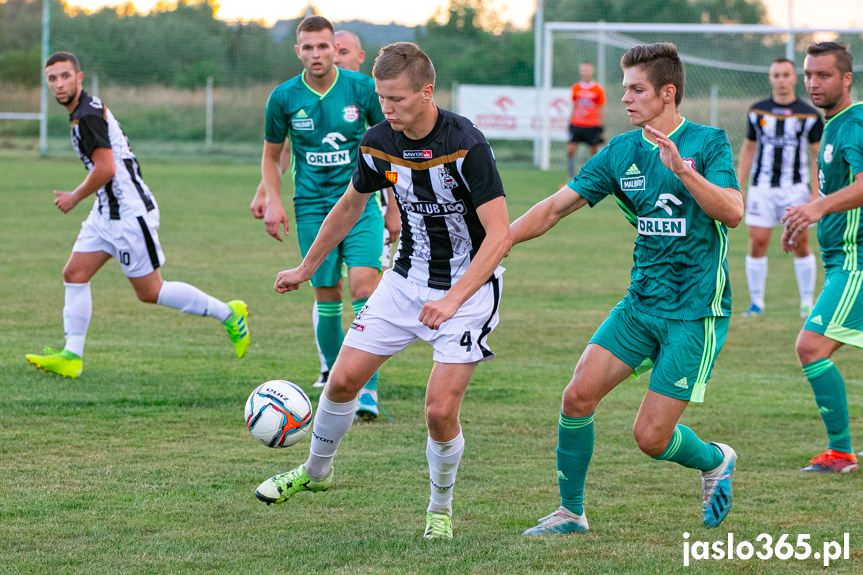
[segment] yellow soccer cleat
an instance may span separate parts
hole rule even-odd
[[[83,366],[83,362],[81,357],[67,350],[57,351],[50,348],[45,348],[42,352],[46,355],[28,354],[24,355],[27,361],[39,369],[58,374],[64,377],[76,378],[80,376]]]
[[[248,308],[244,301],[238,300],[233,300],[226,303],[232,311],[232,316],[223,323],[231,340],[234,345],[236,354],[239,359],[246,355],[250,341],[248,322]]]

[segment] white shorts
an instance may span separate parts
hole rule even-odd
[[[392,270],[387,270],[366,305],[359,311],[345,337],[343,345],[373,354],[386,356],[393,355],[403,350],[419,338],[433,346],[435,362],[463,364],[494,359],[494,354],[487,346],[486,338],[498,324],[502,281],[499,276],[486,283],[462,305],[453,317],[443,323],[439,330],[433,330],[422,324],[418,319],[421,310],[425,303],[442,299],[447,291],[423,286],[407,279]]]
[[[165,257],[160,244],[157,231],[159,227],[160,218],[158,209],[154,209],[141,216],[116,220],[109,220],[93,209],[83,223],[72,252],[105,252],[119,261],[124,274],[130,278],[142,277],[152,272],[164,264]]]
[[[770,228],[780,225],[788,207],[806,203],[809,199],[811,192],[809,185],[801,182],[788,188],[775,188],[767,186],[750,186],[747,195],[745,222],[747,226]]]

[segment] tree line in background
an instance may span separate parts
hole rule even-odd
[[[235,86],[251,82],[271,82],[295,76],[303,68],[293,52],[295,20],[287,25],[291,32],[280,37],[259,23],[229,23],[215,18],[214,0],[199,2],[181,0],[176,7],[143,15],[135,13],[131,4],[90,13],[68,10],[61,0],[51,0],[51,50],[64,49],[77,53],[87,74],[96,74],[110,82],[132,85],[157,84],[180,88],[199,87],[211,76],[217,84]],[[423,26],[413,29],[413,37],[393,39],[416,41],[436,63],[439,85],[448,87],[454,82],[485,84],[504,82],[513,85],[532,85],[534,74],[534,30],[520,30],[501,24],[481,0],[450,0],[449,6]],[[545,0],[545,21],[622,21],[690,23],[709,22],[761,23],[766,16],[761,0],[669,0],[657,3],[640,0]],[[0,4],[0,82],[28,86],[39,85],[41,69],[41,22],[42,0],[6,0]],[[364,39],[368,57],[363,71],[368,72],[378,47]],[[338,21],[338,14],[324,14],[333,21]]]

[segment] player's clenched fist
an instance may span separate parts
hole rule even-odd
[[[301,284],[309,279],[301,272],[300,268],[295,268],[288,270],[284,270],[278,273],[274,285],[274,290],[281,294],[291,291],[297,290]]]

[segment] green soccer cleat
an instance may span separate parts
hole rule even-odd
[[[25,355],[26,360],[38,369],[42,369],[48,372],[59,374],[64,377],[75,378],[80,377],[83,366],[83,362],[81,357],[67,350],[58,351],[51,348],[44,348],[42,353],[46,355],[28,354]]]
[[[244,301],[238,300],[233,300],[226,303],[232,311],[232,315],[223,323],[231,340],[234,345],[236,354],[238,358],[242,358],[246,355],[249,345],[250,340],[248,324],[248,308]]]
[[[424,534],[424,539],[446,539],[450,540],[453,538],[451,516],[445,513],[427,512],[426,519],[426,526]]]
[[[325,478],[318,480],[313,480],[305,473],[304,464],[290,471],[277,475],[265,481],[259,485],[255,492],[257,498],[268,505],[273,504],[282,504],[299,491],[323,492],[330,488],[333,482],[333,469]]]
[[[588,531],[589,528],[585,513],[579,515],[562,506],[554,512],[542,518],[540,518],[537,525],[523,532],[523,535],[540,535],[561,534]]]

